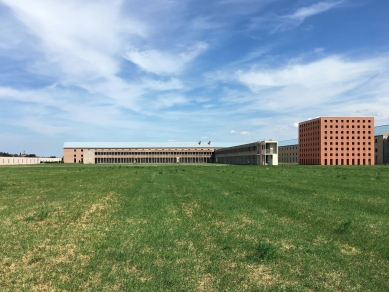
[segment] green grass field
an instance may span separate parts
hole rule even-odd
[[[0,291],[260,291],[389,291],[389,166],[358,167],[280,166],[276,167],[246,166],[188,165],[130,166],[39,165],[0,167]]]

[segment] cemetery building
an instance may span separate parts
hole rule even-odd
[[[299,164],[304,165],[374,165],[374,118],[370,117],[321,117],[299,123],[298,137],[299,141]]]
[[[241,164],[269,165],[278,165],[278,142],[276,141],[268,140],[241,145],[218,149],[215,150],[215,163]]]

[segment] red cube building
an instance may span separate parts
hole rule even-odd
[[[321,117],[299,123],[299,164],[304,165],[374,165],[374,117]]]

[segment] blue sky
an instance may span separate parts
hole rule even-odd
[[[0,0],[0,126],[2,130],[0,141],[0,151],[62,156],[62,143],[72,141],[119,142],[214,141],[240,144],[267,139],[285,140],[297,137],[297,123],[317,116],[374,116],[376,125],[389,124],[389,4],[387,0],[355,0],[321,1],[299,0],[217,0],[213,1],[193,0],[121,0],[57,0]]]

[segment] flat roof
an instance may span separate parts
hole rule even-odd
[[[298,139],[288,139],[290,140],[279,141],[278,144],[279,147],[285,146],[296,145],[298,144]]]
[[[127,148],[217,148],[230,147],[236,145],[236,143],[226,142],[212,142],[208,144],[209,141],[201,141],[201,144],[197,144],[200,142],[65,142],[62,148],[91,148],[95,149],[102,148],[118,148],[122,149]]]
[[[374,134],[375,136],[379,136],[383,135],[387,132],[389,131],[389,125],[383,125],[379,126],[376,126],[374,129]]]

